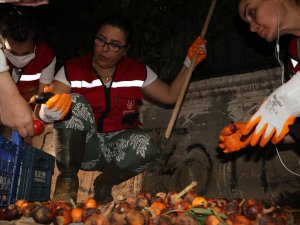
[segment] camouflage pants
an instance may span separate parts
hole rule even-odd
[[[159,157],[159,148],[151,137],[140,129],[130,129],[107,133],[98,133],[95,122],[92,110],[89,104],[84,97],[78,94],[72,94],[72,102],[73,102],[70,116],[65,120],[61,122],[57,122],[53,125],[55,129],[73,129],[87,132],[86,140],[83,144],[85,148],[83,161],[81,165],[81,169],[91,171],[97,170],[102,171],[103,169],[108,163],[113,162],[120,168],[132,172],[139,173],[145,169],[148,165]]]

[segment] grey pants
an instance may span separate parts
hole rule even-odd
[[[78,94],[72,94],[72,103],[73,101],[71,112],[67,119],[61,122],[56,122],[54,125],[54,129],[73,129],[87,132],[86,141],[81,145],[84,145],[84,158],[81,167],[82,170],[95,171],[95,170],[102,171],[105,166],[110,162],[114,162],[120,169],[124,169],[131,172],[139,173],[145,169],[148,165],[159,157],[160,150],[159,148],[151,137],[143,131],[139,129],[129,129],[108,133],[98,133],[95,122],[92,110],[89,104],[84,97]]]

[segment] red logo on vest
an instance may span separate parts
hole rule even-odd
[[[134,108],[135,102],[134,101],[136,100],[128,100],[127,105],[127,109],[132,110]]]

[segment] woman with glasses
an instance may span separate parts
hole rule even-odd
[[[142,130],[139,118],[139,107],[145,96],[165,104],[174,104],[178,97],[190,63],[190,59],[194,54],[198,54],[197,63],[201,62],[206,56],[205,41],[199,36],[190,49],[188,56],[176,79],[169,85],[160,80],[156,74],[147,66],[137,60],[127,57],[126,53],[130,47],[132,38],[132,28],[128,21],[119,17],[108,17],[102,21],[96,34],[93,51],[77,59],[70,60],[58,71],[51,86],[54,92],[72,94],[72,107],[70,115],[63,121],[54,123],[54,134],[57,166],[60,172],[57,178],[55,191],[52,201],[62,200],[68,201],[77,199],[78,183],[77,173],[79,169],[90,171],[99,171],[103,172],[94,180],[94,197],[98,203],[105,203],[113,200],[111,193],[112,187],[142,172],[148,165],[159,157],[159,148],[149,135]],[[50,123],[57,120],[56,113],[48,109],[46,105],[41,105],[40,118],[46,122]]]

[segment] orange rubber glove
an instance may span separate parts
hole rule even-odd
[[[243,136],[242,133],[246,125],[245,123],[241,122],[237,122],[229,125],[223,128],[219,137],[219,146],[223,151],[225,153],[229,153],[240,150],[248,145],[251,139],[247,136]]]
[[[282,140],[289,131],[289,126],[293,124],[297,116],[300,116],[300,73],[298,72],[292,79],[275,90],[264,102],[260,107],[256,113],[251,117],[246,126],[243,132],[243,136],[253,132],[250,143],[253,147],[259,142],[260,147],[264,147],[272,138],[272,143],[276,144]]]
[[[69,111],[71,107],[72,102],[70,94],[62,93],[64,94],[56,94],[52,97],[44,104],[41,105],[41,109],[40,110],[39,115],[42,120],[47,123],[52,123],[55,121],[61,120],[66,116]],[[47,85],[44,89],[45,93],[51,90]]]
[[[197,37],[197,38],[190,47],[188,51],[188,54],[184,62],[184,65],[188,68],[190,67],[191,61],[195,54],[197,55],[196,61],[196,65],[197,65],[207,57],[206,45],[207,41],[205,40],[200,36]]]

